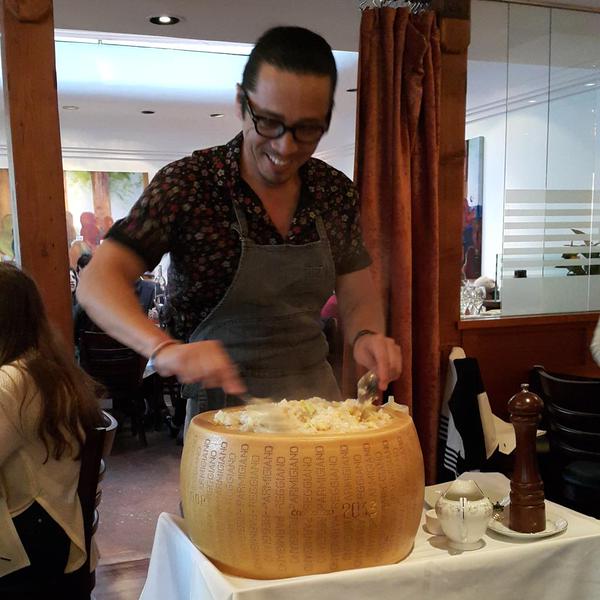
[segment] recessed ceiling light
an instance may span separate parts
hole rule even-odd
[[[594,82],[589,82],[584,84],[587,87],[592,87],[596,85]]]
[[[63,104],[62,109],[67,110],[79,110],[79,107],[74,105],[64,105]]]
[[[153,110],[141,110],[143,111],[139,111],[143,114],[155,114],[155,111]]]
[[[174,25],[180,22],[181,19],[177,17],[169,15],[161,15],[157,16],[153,16],[148,19],[152,24],[159,25]]]
[[[348,92],[357,92],[357,88],[349,88],[345,90]]]
[[[209,116],[212,118],[219,118],[224,117],[224,114],[222,113],[211,113]]]
[[[528,100],[529,103],[535,103],[538,101],[534,100]]]

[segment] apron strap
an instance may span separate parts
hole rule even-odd
[[[316,215],[315,222],[320,241],[327,241],[328,243],[328,239],[324,223],[321,215],[319,213]]]

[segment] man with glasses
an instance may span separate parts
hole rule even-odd
[[[357,192],[348,178],[325,163],[311,157],[330,124],[337,73],[332,50],[321,36],[299,27],[277,27],[263,34],[250,55],[237,94],[237,108],[243,131],[226,145],[202,150],[161,169],[126,218],[115,224],[90,265],[99,273],[86,273],[77,294],[86,308],[104,329],[150,359],[162,376],[176,375],[186,385],[188,398],[207,392],[210,409],[224,405],[226,394],[296,399],[318,396],[337,400],[341,395],[326,359],[327,345],[321,330],[319,311],[335,288],[347,340],[353,344],[354,360],[378,373],[381,390],[401,371],[400,348],[386,335],[383,315],[368,269],[370,259],[360,236]],[[139,318],[135,301],[129,294],[130,281],[158,263],[164,252],[170,252],[169,289],[170,309],[169,335]]]

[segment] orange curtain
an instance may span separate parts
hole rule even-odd
[[[372,269],[386,309],[388,334],[400,343],[403,353],[403,372],[401,378],[392,384],[396,401],[409,405],[418,431],[424,456],[428,483],[435,481],[438,420],[440,401],[439,377],[440,363],[438,297],[439,283],[438,199],[440,54],[439,33],[433,11],[414,16],[407,8],[366,9],[362,15],[360,38],[355,178],[361,197],[363,234],[374,262]],[[344,384],[351,387],[356,380],[352,363],[346,359]]]

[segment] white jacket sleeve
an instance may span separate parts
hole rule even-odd
[[[14,368],[7,366],[0,368],[0,466],[16,451],[23,445],[23,439],[17,424],[23,394],[19,389],[18,382],[10,376],[18,373]]]

